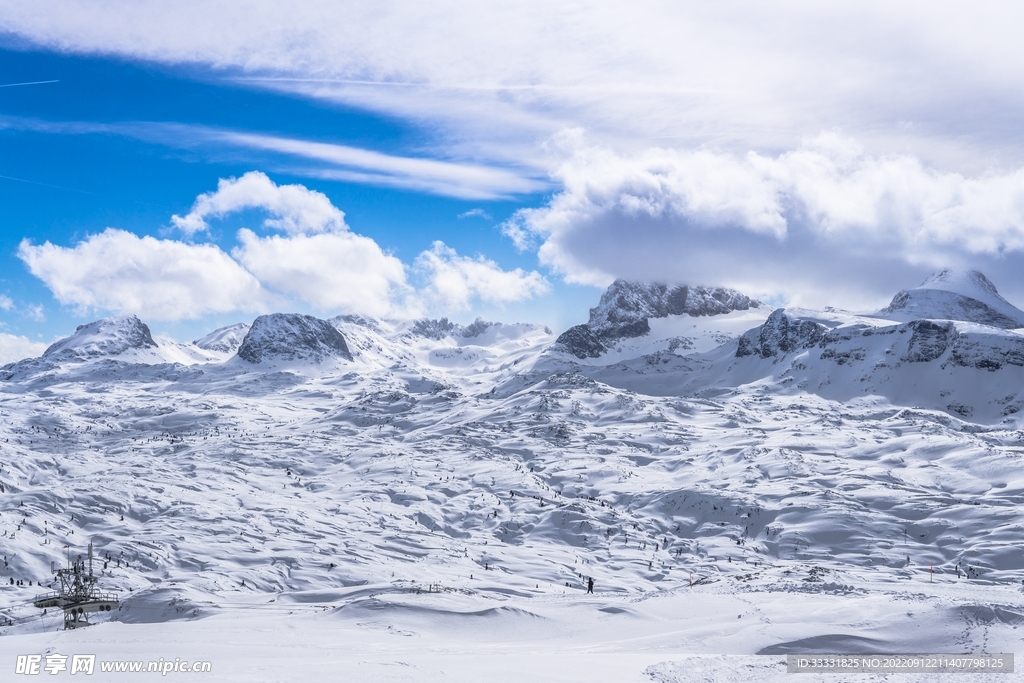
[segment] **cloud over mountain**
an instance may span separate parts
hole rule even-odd
[[[729,284],[760,292],[768,284],[789,295],[833,284],[862,285],[876,279],[883,264],[895,266],[891,275],[908,268],[932,268],[969,259],[994,260],[1024,254],[1024,170],[972,177],[930,169],[910,156],[872,156],[853,140],[830,132],[805,141],[799,149],[772,156],[752,152],[742,155],[700,150],[650,149],[627,155],[585,142],[577,131],[558,138],[566,159],[554,174],[564,189],[541,208],[520,210],[502,229],[521,249],[536,248],[541,261],[570,281],[603,286],[616,277],[673,279],[683,273],[693,281]]]

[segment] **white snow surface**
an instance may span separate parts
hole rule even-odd
[[[249,323],[238,323],[220,328],[192,343],[198,348],[218,353],[231,355],[237,351],[250,327]]]
[[[585,363],[550,348],[556,336],[542,326],[477,323],[433,339],[416,324],[349,317],[333,319],[354,359],[264,367],[222,357],[200,360],[198,345],[178,345],[183,361],[168,361],[170,342],[116,350],[138,336],[135,323],[119,321],[120,343],[98,339],[108,323],[43,357],[0,368],[0,617],[0,668],[25,653],[96,653],[100,660],[202,659],[214,662],[207,680],[771,681],[786,680],[785,652],[1015,652],[1023,617],[1024,431],[1021,427],[1024,334],[973,322],[903,321],[829,311],[784,310],[763,322],[737,315],[733,335],[715,349],[640,347],[603,364]],[[61,563],[94,542],[101,589],[120,593],[123,606],[97,627],[58,632],[60,616],[30,607],[50,581],[50,562]],[[664,340],[691,332],[668,320],[651,320],[652,338]],[[842,680],[928,680],[928,676],[873,675]],[[740,332],[756,352],[737,357]],[[1014,675],[974,675],[971,680],[1020,680]],[[127,680],[123,674],[97,674],[91,680]],[[596,596],[584,594],[588,576],[596,581]],[[43,586],[10,586],[11,577]]]

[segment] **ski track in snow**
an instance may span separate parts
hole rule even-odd
[[[492,679],[692,681],[784,680],[784,653],[867,648],[871,652],[1004,652],[1016,650],[1024,581],[1024,436],[1014,417],[973,424],[936,408],[902,405],[881,391],[835,400],[819,372],[854,372],[823,361],[821,349],[787,358],[767,380],[715,384],[715,391],[679,391],[697,375],[721,377],[722,366],[772,365],[775,360],[728,358],[725,350],[682,356],[664,352],[600,366],[549,350],[554,336],[539,326],[492,325],[473,337],[424,338],[384,323],[337,322],[356,360],[255,365],[198,353],[145,349],[136,355],[27,369],[0,384],[0,615],[12,623],[0,629],[0,667],[17,654],[87,645],[111,658],[189,655],[221,662],[215,680],[317,678],[323,655],[360,680],[477,680],[482,667]],[[54,633],[59,615],[40,617],[30,600],[50,583],[50,563],[61,564],[92,540],[101,587],[121,593],[123,604],[108,623],[76,633]],[[984,396],[988,370],[955,367],[968,391]],[[811,366],[819,385],[794,387],[785,378]],[[595,579],[598,595],[583,595],[588,576]],[[887,675],[864,675],[847,680],[890,680]]]

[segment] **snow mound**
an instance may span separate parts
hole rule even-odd
[[[232,354],[236,353],[250,328],[245,322],[220,328],[192,343],[199,348],[214,352]]]
[[[55,361],[74,361],[109,356],[118,356],[130,351],[141,351],[158,348],[147,325],[134,315],[107,318],[79,326],[74,334],[51,345],[43,354],[43,358]]]
[[[1024,312],[1006,301],[984,274],[976,270],[964,271],[945,269],[931,276],[919,287],[899,292],[888,306],[877,313],[878,316],[901,321],[920,319],[936,319],[972,322],[1007,329],[1024,328]]]
[[[307,315],[278,313],[258,317],[251,326],[238,349],[237,356],[250,363],[257,364],[266,361],[311,361],[318,364],[329,358],[341,358],[352,361],[352,357],[344,336],[329,322]]]
[[[651,332],[650,320],[679,316],[699,317],[724,315],[761,307],[761,303],[735,290],[719,287],[685,286],[672,286],[661,283],[644,283],[618,279],[605,291],[597,307],[591,309],[588,323],[570,328],[556,340],[560,347],[579,358],[598,358],[619,340],[645,336]]]

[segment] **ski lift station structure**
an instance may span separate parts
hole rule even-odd
[[[54,570],[55,577],[60,583],[59,590],[37,596],[33,602],[34,607],[42,609],[58,607],[64,610],[64,629],[72,629],[90,625],[89,614],[99,612],[108,612],[119,606],[119,598],[114,594],[97,592],[96,585],[98,580],[93,574],[92,564],[93,560],[93,547],[91,542],[88,547],[88,570],[84,559],[79,555],[73,563],[69,560],[67,568]]]

